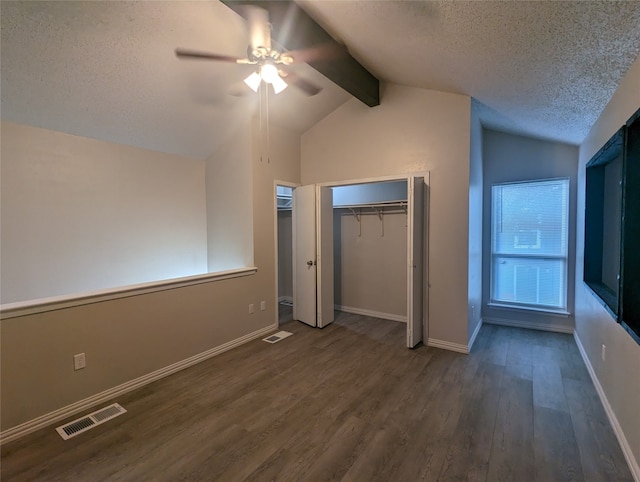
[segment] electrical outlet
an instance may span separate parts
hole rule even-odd
[[[250,304],[249,305],[249,314],[253,314],[254,312],[254,304],[252,303]]]
[[[261,311],[265,311],[266,307],[266,303],[264,300],[260,302],[260,309]]]
[[[605,361],[606,359],[606,345],[604,344],[602,344],[602,349],[601,353],[602,361]]]
[[[74,364],[74,370],[79,370],[85,368],[86,364],[86,362],[85,353],[80,353],[73,356]]]

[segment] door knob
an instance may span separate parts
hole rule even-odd
[[[309,266],[313,266],[314,262],[312,260],[308,260],[310,261],[307,261],[307,265]]]

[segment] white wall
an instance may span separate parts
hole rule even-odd
[[[576,333],[584,348],[587,356],[627,442],[626,452],[634,458],[631,465],[635,473],[636,479],[640,480],[640,417],[637,412],[640,402],[640,378],[637,371],[640,366],[640,347],[612,318],[583,283],[584,242],[585,174],[585,165],[598,150],[626,121],[640,106],[640,57],[631,67],[609,103],[580,147],[577,210],[578,214],[577,223],[576,262],[575,323]],[[600,356],[602,343],[606,345],[606,363]]]
[[[275,238],[274,179],[299,183],[300,137],[295,133],[271,124],[271,163],[260,162],[257,126],[253,123],[252,150],[254,261],[259,271],[254,275],[202,284],[12,318],[3,317],[0,327],[0,361],[1,427],[4,431],[91,397],[189,358],[220,347],[263,330],[277,327],[275,268]],[[86,352],[87,367],[79,371],[73,371],[73,354]],[[263,299],[266,303],[266,310],[248,314],[248,303],[258,306]]]
[[[2,304],[207,273],[204,165],[202,161],[2,121],[1,257]]]
[[[251,139],[251,120],[241,128],[237,129],[235,134],[229,137],[221,147],[206,161],[207,225],[208,260],[208,271],[213,272],[253,265],[252,200]]]
[[[268,310],[273,310],[275,322],[278,318],[276,302],[278,295],[278,281],[276,277],[276,256],[278,248],[275,243],[277,224],[277,215],[275,201],[275,180],[294,185],[300,184],[300,135],[271,123],[269,128],[270,136],[270,142],[261,144],[259,130],[259,123],[254,118],[253,129],[252,156],[253,162],[254,263],[258,268],[257,276],[260,281],[261,290],[252,295],[266,301]]]
[[[483,212],[484,247],[483,252],[483,303],[482,312],[484,321],[494,321],[544,329],[572,332],[574,324],[573,316],[575,263],[576,213],[578,147],[562,143],[532,138],[486,129],[483,132],[484,197]],[[569,213],[567,311],[572,312],[571,316],[559,316],[546,313],[494,307],[488,306],[490,298],[491,244],[491,185],[499,183],[528,180],[558,178],[569,178]]]
[[[430,171],[429,252],[430,289],[429,294],[429,338],[466,346],[468,341],[468,324],[467,307],[470,128],[470,97],[395,85],[383,86],[381,106],[370,108],[353,98],[302,135],[302,151],[301,174],[303,184],[350,180]]]
[[[483,245],[482,228],[483,185],[482,128],[478,112],[479,106],[478,100],[472,99],[471,108],[470,133],[470,163],[469,186],[469,230],[468,253],[468,335],[470,343],[479,326],[481,315],[482,291],[482,249]]]

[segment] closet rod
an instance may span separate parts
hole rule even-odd
[[[360,209],[365,208],[376,209],[390,207],[407,207],[407,201],[395,201],[393,202],[384,202],[364,204],[342,205],[334,205],[333,208],[336,209]]]

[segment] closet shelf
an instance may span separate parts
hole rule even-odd
[[[397,200],[399,201],[389,201],[369,203],[344,205],[334,205],[333,208],[336,209],[366,209],[364,208],[373,209],[377,209],[389,207],[399,207],[406,208],[407,204],[407,201]]]
[[[358,223],[359,229],[358,237],[362,235],[361,216],[367,214],[376,214],[380,222],[381,237],[384,237],[384,224],[383,215],[388,214],[397,213],[399,208],[406,216],[408,207],[408,201],[397,200],[399,201],[391,201],[345,205],[334,205],[333,209],[344,209],[350,211],[351,215],[353,215]],[[363,212],[363,209],[370,209],[370,212]],[[387,210],[387,208],[392,208],[392,210]]]
[[[386,208],[401,208],[406,214],[407,206],[407,201],[398,200],[400,201],[390,201],[345,205],[334,205],[332,209],[341,209],[350,210],[354,215],[356,210],[368,209],[372,210],[371,214],[382,214]],[[289,203],[281,203],[279,202],[277,207],[278,211],[291,211],[292,209],[291,201],[289,199]]]

